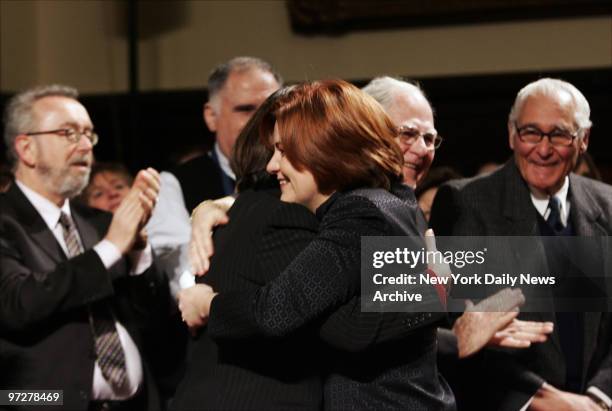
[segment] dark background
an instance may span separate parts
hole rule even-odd
[[[572,83],[583,92],[591,106],[593,126],[589,149],[606,181],[612,184],[612,69],[590,69],[559,72],[540,72],[416,79],[424,89],[435,110],[436,127],[445,140],[436,155],[434,166],[451,165],[466,176],[473,175],[481,164],[488,161],[503,162],[512,154],[508,147],[506,126],[508,113],[518,90],[531,81],[547,76],[563,79]],[[121,161],[134,171],[146,166],[165,169],[171,166],[180,153],[193,146],[211,147],[213,137],[204,124],[202,117],[202,107],[207,98],[205,89],[198,90],[90,95],[82,95],[81,100],[89,112],[101,139],[95,150],[96,158],[105,161]],[[366,84],[369,79],[352,80],[358,87]],[[0,95],[2,109],[9,95]],[[2,153],[6,149],[2,141]]]

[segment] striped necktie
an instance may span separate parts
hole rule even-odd
[[[125,356],[120,342],[113,315],[107,304],[97,303],[89,307],[89,320],[95,342],[95,346],[98,364],[105,379],[114,387],[121,387],[125,382],[127,374],[126,373]],[[66,245],[69,258],[75,257],[83,252],[76,228],[71,218],[62,211],[60,215],[59,222],[63,230],[63,234]]]
[[[561,202],[559,198],[555,196],[552,196],[549,201],[550,213],[546,221],[552,230],[557,234],[563,231],[564,227],[561,217]]]

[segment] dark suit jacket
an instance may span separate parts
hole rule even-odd
[[[454,408],[454,399],[445,382],[439,378],[436,365],[436,323],[445,315],[440,313],[362,313],[359,301],[361,235],[418,235],[417,206],[411,189],[398,188],[395,196],[385,190],[375,190],[372,196],[365,191],[335,194],[316,211],[320,221],[319,235],[291,263],[281,275],[264,286],[250,292],[222,292],[213,300],[208,327],[209,334],[217,340],[259,337],[288,337],[303,327],[318,326],[322,339],[343,350],[333,350],[328,365],[328,376],[325,386],[325,407],[333,409],[363,409],[402,408],[417,410],[448,410]],[[433,287],[429,290],[439,304]]]
[[[151,314],[150,307],[160,307],[159,299],[164,297],[155,269],[151,268],[139,276],[127,277],[127,262],[123,259],[108,272],[92,247],[104,236],[110,222],[110,214],[71,203],[71,212],[86,251],[68,260],[56,239],[36,210],[17,186],[13,185],[7,193],[0,195],[0,370],[0,389],[64,389],[64,408],[86,410],[90,399],[95,358],[94,343],[88,319],[88,304],[106,300],[111,305],[118,319],[130,334],[136,345],[140,346],[139,332]],[[159,408],[154,384],[146,378],[146,364],[144,364],[146,399],[149,409]]]
[[[223,172],[211,157],[211,153],[207,153],[178,166],[171,171],[180,183],[187,210],[191,213],[194,208],[203,201],[210,199],[216,199],[229,195],[224,191],[222,179],[224,177]]]
[[[255,410],[286,409],[319,409],[322,401],[321,383],[319,362],[320,346],[313,333],[303,333],[284,339],[272,339],[212,340],[206,329],[190,343],[186,374],[177,391],[171,407],[177,410],[192,409],[251,409]],[[217,291],[223,293],[241,290],[254,290],[274,279],[311,240],[315,236],[318,223],[315,217],[301,206],[279,202],[277,190],[248,190],[240,194],[229,213],[230,223],[218,229],[214,235],[215,253],[211,260],[211,270],[198,280],[210,285]]]
[[[434,201],[430,223],[437,235],[494,236],[539,236],[537,212],[531,200],[529,190],[514,163],[510,161],[504,167],[488,176],[450,182],[440,188]],[[488,376],[472,384],[476,392],[469,395],[468,404],[473,400],[481,406],[487,403],[481,399],[489,394],[489,402],[485,409],[519,410],[545,381],[559,387],[565,385],[565,359],[562,353],[558,332],[556,328],[554,334],[546,343],[534,345],[529,349],[512,352],[486,350],[481,356],[485,368],[477,372]],[[612,236],[612,187],[571,173],[569,190],[570,218],[578,236]],[[609,312],[587,312],[584,317],[585,327],[583,335],[584,351],[582,388],[595,386],[612,398],[612,318]],[[537,321],[555,321],[555,312],[520,313],[519,318]],[[612,272],[612,256],[603,252],[603,274],[609,277]],[[531,251],[531,255],[537,254],[544,266],[547,258],[542,251]],[[512,264],[520,264],[520,254]],[[465,381],[471,378],[463,375]]]

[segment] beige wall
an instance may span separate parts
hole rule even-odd
[[[382,73],[407,75],[417,77],[521,71],[539,71],[581,68],[612,67],[612,16],[379,31],[357,32],[339,37],[302,37],[291,33],[284,1],[243,1],[202,1],[146,2],[141,3],[140,79],[141,89],[148,90],[198,88],[204,84],[208,71],[217,63],[239,54],[256,55],[269,60],[291,81],[334,76],[353,79],[368,78]],[[11,91],[33,84],[53,81],[73,84],[85,92],[125,91],[127,87],[127,42],[125,34],[125,3],[118,1],[26,1],[0,0],[0,90]]]
[[[33,85],[54,82],[65,83],[77,86],[83,92],[103,92],[124,91],[127,86],[127,43],[119,28],[126,25],[122,2],[113,0],[108,1],[54,0],[33,1],[29,0],[0,0],[0,91],[12,91]]]

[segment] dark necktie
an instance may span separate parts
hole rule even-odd
[[[550,199],[548,207],[550,208],[550,213],[546,221],[550,228],[557,234],[561,233],[565,229],[561,219],[561,203],[558,197],[552,196]]]
[[[105,379],[113,386],[120,387],[125,383],[126,377],[126,373],[125,356],[120,342],[113,315],[109,308],[106,304],[97,304],[90,306],[89,319],[95,342],[95,346],[98,364]],[[63,212],[61,212],[59,221],[63,229],[63,234],[67,249],[67,253],[69,258],[79,255],[83,251],[78,238],[78,233],[70,217]]]

